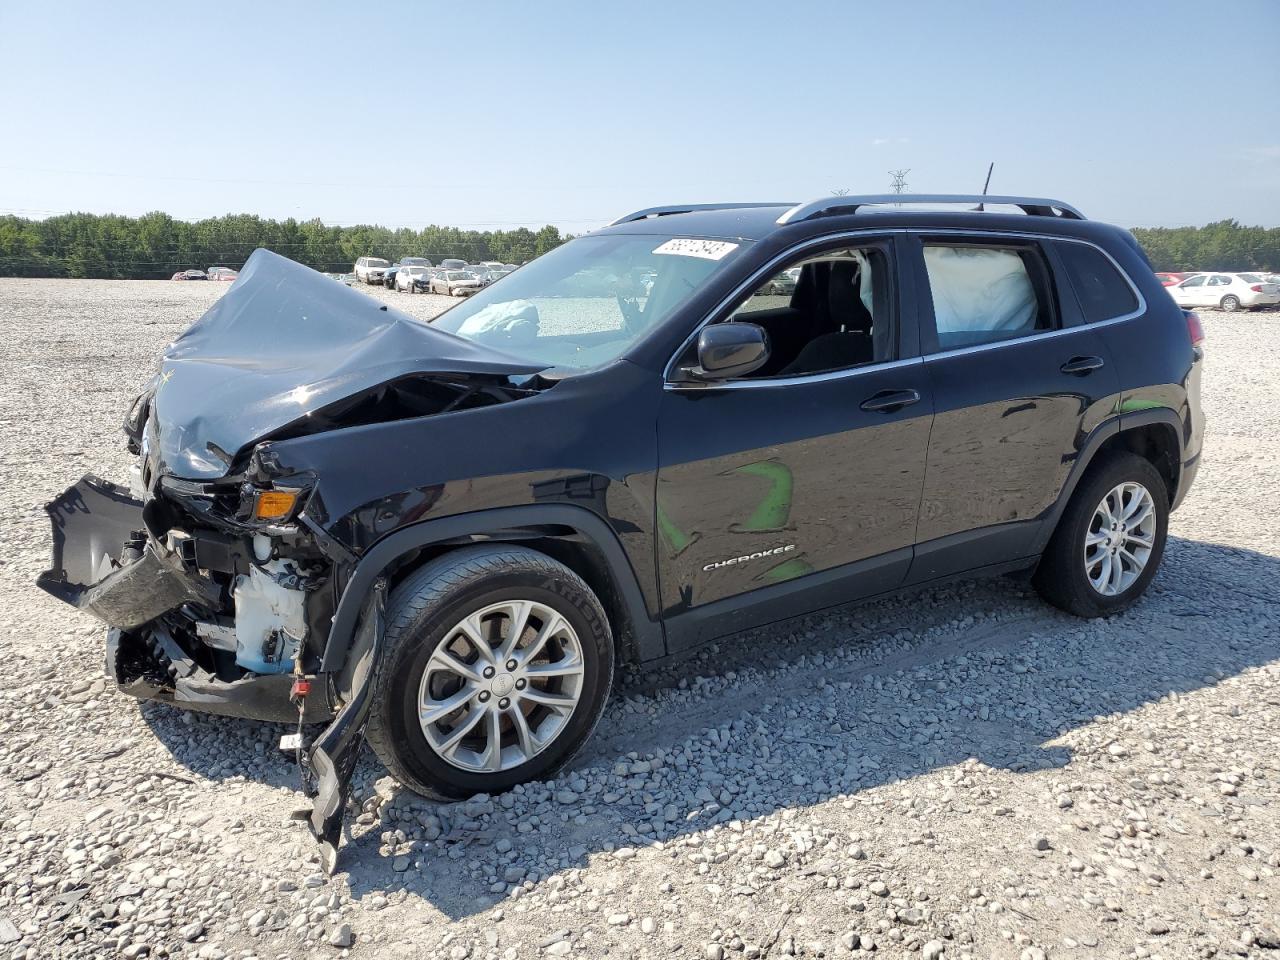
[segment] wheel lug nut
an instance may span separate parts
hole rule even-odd
[[[518,665],[516,660],[512,659],[507,661],[506,666],[507,671],[514,671]]]
[[[482,691],[479,695],[480,702],[486,702],[490,699],[490,695],[488,691]]]
[[[483,672],[483,676],[487,679],[492,678],[495,674],[495,669],[491,666],[485,668]]]
[[[510,704],[510,700],[504,696],[499,702],[499,707],[502,709],[506,709]]]
[[[517,690],[523,690],[526,686],[528,682],[522,678],[517,680],[515,685]]]

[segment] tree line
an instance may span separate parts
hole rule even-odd
[[[163,279],[180,270],[221,265],[239,268],[252,251],[262,246],[324,272],[347,272],[359,256],[373,255],[395,260],[404,256],[424,256],[436,262],[445,257],[522,263],[546,252],[568,239],[550,224],[536,231],[526,229],[479,231],[438,226],[393,229],[374,225],[328,226],[317,219],[276,221],[243,214],[187,222],[158,211],[139,217],[74,213],[36,220],[0,215],[0,276]],[[1133,229],[1156,270],[1280,271],[1280,228],[1246,227],[1232,219],[1197,227]]]
[[[1132,231],[1158,271],[1171,271],[1280,272],[1280,228],[1246,226],[1229,219],[1198,227],[1160,228],[1139,228]]]
[[[360,256],[382,256],[394,261],[403,256],[424,256],[435,262],[450,257],[476,262],[490,260],[519,264],[547,252],[566,240],[556,228],[479,231],[437,226],[393,229],[374,225],[328,226],[317,219],[300,222],[293,219],[278,221],[242,214],[188,222],[157,211],[138,217],[73,213],[37,220],[0,215],[0,276],[95,278],[168,279],[175,271],[219,265],[239,268],[255,249],[266,248],[324,272],[347,272]]]

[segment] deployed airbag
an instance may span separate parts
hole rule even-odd
[[[945,343],[947,334],[987,331],[1014,331],[1035,329],[1038,309],[1034,290],[1021,256],[1015,251],[955,246],[925,245],[924,256],[932,292],[936,329]]]

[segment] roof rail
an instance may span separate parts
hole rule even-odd
[[[954,194],[884,194],[856,196],[836,196],[799,204],[788,209],[777,221],[779,225],[807,220],[815,217],[855,213],[860,207],[870,205],[936,204],[944,203],[995,204],[1016,206],[1029,215],[1085,220],[1085,216],[1073,206],[1055,199],[1008,196]]]
[[[610,226],[656,217],[702,211],[772,207],[782,206],[793,207],[792,202],[749,202],[747,203],[717,203],[666,205],[642,209],[618,218],[608,224]]]

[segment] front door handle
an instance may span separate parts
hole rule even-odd
[[[1104,366],[1103,358],[1095,356],[1075,356],[1061,366],[1061,372],[1078,376],[1084,376]]]
[[[921,397],[920,393],[914,389],[904,390],[882,390],[863,401],[859,406],[863,411],[888,413],[896,411],[920,401]]]

